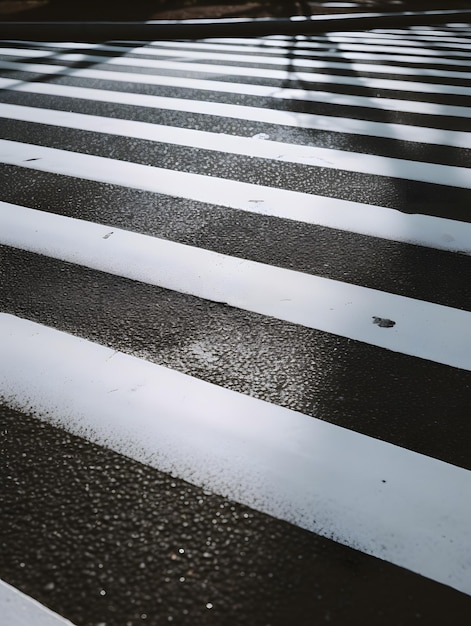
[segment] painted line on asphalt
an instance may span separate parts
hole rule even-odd
[[[0,78],[0,89],[28,93],[86,100],[201,114],[245,121],[253,121],[291,127],[385,138],[395,140],[448,146],[458,148],[471,148],[471,132],[452,131],[443,129],[391,123],[386,123],[343,117],[326,116],[320,115],[214,102],[201,100],[193,100],[90,88],[61,85],[53,83],[20,83],[15,80]],[[70,107],[69,102],[65,106]]]
[[[23,411],[115,451],[248,506],[467,593],[471,595],[471,571],[467,564],[471,539],[471,472],[267,402],[247,396],[65,333],[2,312],[0,316],[0,335],[3,359],[0,368],[0,396],[9,407]]]
[[[112,227],[9,204],[0,203],[1,219],[0,240],[2,244],[209,300],[358,341],[408,355],[471,371],[471,312],[252,261]]]
[[[60,616],[38,602],[2,580],[0,580],[0,602],[3,624],[10,626],[73,626],[71,622]]]
[[[268,39],[258,40],[250,40],[250,43],[242,44],[226,43],[233,40],[224,39],[225,43],[220,43],[210,38],[196,42],[186,41],[175,42],[171,41],[160,42],[156,41],[143,43],[138,41],[122,40],[117,41],[118,46],[113,46],[80,42],[74,42],[73,49],[110,50],[127,50],[136,54],[148,54],[155,50],[165,49],[190,50],[208,50],[238,52],[242,50],[247,55],[253,52],[262,54],[264,59],[269,55],[280,55],[285,59],[287,52],[282,46],[266,46]],[[294,57],[307,57],[336,58],[349,59],[353,61],[391,61],[405,64],[405,69],[410,63],[431,65],[430,57],[392,54],[352,53],[346,51],[338,52],[332,51],[330,45],[317,51],[309,47],[301,47],[296,39],[289,47],[289,56]],[[9,40],[8,43],[33,46],[41,46],[41,48],[67,50],[71,44],[56,42],[27,42],[19,40]],[[437,58],[433,60],[433,65],[451,65],[457,68],[471,67],[471,61],[460,59],[458,63],[450,59],[444,58]],[[449,71],[457,77],[462,76],[463,71]],[[421,73],[428,71],[425,67]],[[120,44],[129,44],[129,46],[124,46]]]
[[[363,43],[359,44],[353,42],[348,45],[340,44],[330,40],[317,41],[298,34],[293,41],[293,37],[266,37],[262,39],[238,38],[231,38],[231,44],[253,45],[255,41],[268,48],[273,47],[279,47],[292,48],[294,44],[305,52],[311,51],[317,54],[330,51],[334,44],[336,49],[332,51],[332,55],[343,54],[349,54],[358,59],[361,53],[373,54],[380,54],[382,59],[386,59],[385,55],[391,55],[391,61],[397,54],[406,58],[417,55],[418,49],[392,45],[367,44]],[[436,51],[424,46],[420,48],[420,56],[426,56],[429,64],[440,63],[452,64],[459,66],[462,62],[466,65],[470,64],[468,52],[457,52],[456,58],[440,59],[445,55],[440,51]],[[227,38],[217,37],[203,40],[223,44],[228,42]],[[361,35],[366,34],[362,31]]]
[[[355,39],[368,40],[370,37],[391,39],[398,35],[412,41],[420,41],[423,39],[426,41],[435,41],[438,36],[440,40],[460,43],[470,41],[469,32],[460,36],[456,28],[449,25],[436,25],[430,26],[425,25],[419,26],[414,26],[407,28],[378,28],[367,31],[349,31],[330,31],[327,35],[343,36],[354,37]]]
[[[368,62],[375,63],[379,61],[389,62],[391,67],[396,67],[396,63],[401,63],[400,67],[416,64],[422,67],[416,68],[420,71],[424,65],[429,66],[452,66],[455,70],[448,70],[460,75],[459,68],[471,68],[471,62],[463,59],[458,62],[445,58],[434,58],[432,63],[430,57],[423,57],[415,55],[385,54],[381,54],[356,52],[350,52],[344,49],[341,53],[332,50],[332,45],[323,50],[316,51],[308,49],[296,43],[294,48],[285,51],[285,54],[289,54],[294,57],[300,56],[304,58],[311,57],[331,58],[335,59],[339,57],[347,61],[356,62]],[[268,55],[279,54],[278,47],[273,48],[264,46],[254,47],[254,51]],[[230,47],[223,44],[216,44],[223,49]],[[152,42],[152,47],[160,46],[159,42]],[[250,52],[243,43],[237,47],[244,46],[244,51]],[[251,47],[247,43],[247,48]]]
[[[379,98],[375,96],[359,96],[328,92],[316,91],[292,88],[281,88],[264,85],[257,85],[202,79],[150,74],[91,69],[84,69],[55,65],[27,63],[20,63],[9,61],[0,61],[0,69],[34,73],[51,77],[86,78],[94,80],[118,82],[129,84],[138,84],[167,86],[173,89],[180,88],[242,95],[257,96],[268,98],[309,102],[319,102],[334,105],[348,106],[399,112],[424,114],[446,117],[458,117],[471,118],[471,107],[430,103],[421,101],[413,101],[385,98]],[[24,80],[17,80],[17,84],[24,84]]]
[[[385,65],[373,63],[379,61],[391,61],[395,63],[403,63],[403,66],[394,65],[394,70],[398,69],[403,74],[416,73],[421,76],[436,75],[426,68],[414,68],[412,64],[443,65],[450,65],[454,67],[471,67],[471,61],[459,60],[458,65],[455,61],[446,58],[434,59],[432,64],[430,57],[414,55],[359,53],[332,50],[332,44],[327,44],[318,50],[308,47],[303,47],[303,42],[294,41],[288,49],[277,47],[266,47],[262,41],[259,45],[242,44],[236,45],[230,44],[214,43],[210,39],[202,42],[165,42],[165,48],[172,48],[184,51],[188,50],[200,50],[204,49],[225,52],[236,52],[243,51],[247,56],[251,53],[259,53],[261,63],[267,58],[275,56],[286,59],[287,55],[298,64],[297,56],[306,59],[306,64],[310,63],[310,57],[319,57],[324,60],[330,58],[356,62],[363,61],[373,61],[364,67],[373,72],[377,71],[391,73],[391,65]],[[146,54],[145,50],[155,50],[164,48],[164,42],[152,42],[144,47],[132,49],[133,53],[140,54]],[[463,75],[463,71],[453,70],[437,70],[439,76],[445,76],[458,78]],[[351,69],[353,65],[349,61],[348,65]]]
[[[184,128],[62,111],[17,105],[3,104],[0,110],[0,118],[17,120],[91,132],[108,134],[119,136],[244,156],[330,169],[430,183],[462,188],[471,188],[471,172],[468,168],[423,162],[295,144],[265,139],[257,139]]]
[[[437,26],[432,29],[424,27],[420,29],[416,27],[412,29],[376,29],[372,32],[374,36],[384,37],[393,39],[398,35],[405,38],[413,36],[415,41],[436,42],[438,37],[441,41],[460,44],[470,42],[469,30],[460,34],[460,31],[448,24],[448,30],[440,30]],[[361,37],[362,33],[354,33]],[[343,34],[336,32],[336,35]]]
[[[423,94],[438,94],[471,96],[471,87],[455,85],[428,83],[390,79],[324,74],[298,71],[291,69],[283,70],[254,67],[245,67],[221,64],[199,63],[192,63],[177,61],[156,60],[130,57],[108,57],[96,55],[79,53],[53,53],[53,61],[83,62],[105,66],[122,66],[157,71],[166,70],[221,75],[231,77],[258,78],[271,79],[283,81],[291,81],[298,80],[310,83],[318,83],[338,85],[348,85],[356,87],[366,87],[370,89],[381,89],[411,92]],[[29,58],[34,51],[22,49],[0,48],[0,53],[10,55]]]
[[[269,215],[385,239],[467,254],[471,254],[471,223],[419,214],[407,214],[393,209],[293,191],[240,182],[227,179],[171,170],[29,144],[0,140],[0,163],[41,171],[133,188],[263,215]]]
[[[338,36],[330,33],[326,36],[327,42],[318,45],[321,47],[331,47],[334,43],[337,50],[341,52],[345,51],[358,52],[367,52],[393,54],[413,55],[417,53],[418,48],[420,48],[420,55],[429,56],[429,63],[432,63],[434,58],[446,56],[453,59],[456,64],[460,63],[462,59],[469,61],[469,53],[461,50],[452,50],[448,51],[435,49],[418,44],[416,47],[413,43],[411,46],[391,43],[383,44],[377,43],[370,39],[374,43],[358,43],[354,40],[348,40],[347,36]],[[311,40],[305,36],[299,35],[296,40],[308,47],[311,47]]]
[[[98,51],[119,53],[121,59],[135,58],[127,56],[130,52],[138,58],[144,55],[154,57],[156,61],[161,57],[176,57],[178,52],[179,60],[197,60],[228,61],[234,63],[239,63],[263,65],[288,66],[291,72],[297,68],[316,69],[339,69],[354,72],[378,73],[391,75],[391,65],[367,63],[360,63],[356,61],[332,61],[296,58],[296,56],[283,54],[283,50],[279,51],[278,56],[265,56],[254,54],[256,48],[252,46],[252,51],[244,50],[242,54],[237,54],[219,51],[215,46],[206,51],[196,48],[197,45],[201,48],[201,44],[183,48],[183,43],[177,48],[170,46],[155,47],[143,46],[128,47],[116,45],[106,45],[82,44],[73,47],[88,51],[88,56],[91,51]],[[471,78],[471,72],[430,69],[395,65],[393,74],[397,75],[416,76],[421,78],[434,77],[466,80]],[[62,59],[65,52],[44,54],[44,50],[28,48],[0,48],[0,54],[18,56],[25,56],[29,58],[42,58],[46,56]],[[46,43],[42,47],[48,49],[55,49]],[[17,55],[16,51],[21,51],[21,55]],[[342,53],[338,53],[337,57],[342,57]],[[108,57],[103,57],[105,63]]]
[[[389,43],[398,41],[403,45],[422,47],[427,45],[433,48],[441,47],[462,50],[467,48],[471,49],[471,45],[469,36],[458,37],[454,35],[442,31],[434,30],[434,34],[408,30],[384,31],[378,30],[371,32],[367,35],[363,32],[339,33],[341,32],[330,33],[324,37],[328,40],[332,38],[342,37],[344,41],[352,42],[356,42],[360,39],[363,43],[368,42],[381,43],[388,45]]]
[[[376,36],[370,32],[368,42],[374,45],[379,45],[381,48],[388,47],[392,50],[396,48],[401,49],[407,46],[407,51],[419,48],[424,48],[424,45],[430,45],[429,49],[425,48],[425,54],[429,54],[432,56],[438,56],[442,48],[442,54],[448,54],[458,57],[467,56],[465,50],[471,50],[471,44],[468,37],[459,40],[458,45],[453,45],[449,43],[435,40],[433,45],[427,44],[423,39],[418,41],[410,39],[410,31],[409,36],[404,37],[396,36],[392,38],[392,41],[385,41],[383,36]],[[335,33],[328,33],[325,38],[330,42],[348,44],[352,43],[356,44],[358,37],[352,36],[348,33],[341,34]]]
[[[347,72],[413,76],[425,79],[429,76],[433,77],[465,80],[471,78],[471,72],[443,70],[429,70],[422,68],[405,67],[395,65],[393,73],[390,65],[385,65],[369,63],[360,63],[356,61],[330,61],[291,57],[291,55],[266,57],[261,55],[249,54],[244,49],[244,54],[224,53],[193,51],[180,51],[179,56],[195,60],[208,59],[226,62],[265,65],[274,65],[282,67],[289,67],[290,72],[297,72],[297,68],[317,70],[346,70]],[[167,50],[161,49],[152,51],[152,56],[168,56],[175,57],[175,50]],[[149,54],[146,48],[132,50],[133,54],[140,55]],[[312,73],[318,79],[318,73]],[[338,52],[338,56],[343,56]]]

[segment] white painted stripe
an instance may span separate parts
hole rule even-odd
[[[425,79],[430,76],[435,78],[466,79],[471,78],[471,72],[430,69],[395,65],[392,73],[390,65],[384,65],[377,63],[360,63],[356,61],[331,61],[310,59],[287,56],[265,56],[250,54],[244,50],[244,54],[236,54],[195,51],[180,53],[184,58],[197,59],[209,59],[226,62],[265,65],[273,65],[290,68],[290,72],[299,68],[328,70],[333,69],[345,70],[349,72],[414,76]],[[175,51],[163,49],[153,53],[154,56],[175,56]],[[148,54],[147,49],[140,49],[133,52],[137,54]],[[341,52],[337,56],[343,58]]]
[[[471,107],[446,105],[423,102],[383,98],[378,98],[374,96],[358,96],[299,89],[288,89],[262,85],[255,85],[170,76],[89,69],[81,69],[55,65],[22,63],[0,61],[0,69],[4,69],[37,73],[41,75],[56,76],[64,76],[76,78],[87,78],[95,80],[165,86],[206,91],[257,96],[276,99],[321,102],[333,105],[352,106],[357,107],[441,116],[471,117]],[[24,84],[23,80],[16,80],[16,85]]]
[[[416,45],[430,44],[443,45],[449,45],[452,47],[471,46],[469,37],[457,37],[453,31],[441,31],[436,28],[433,29],[433,35],[428,31],[419,31],[414,28],[413,30],[389,29],[388,30],[378,29],[371,31],[353,31],[348,33],[342,32],[333,32],[326,36],[340,36],[347,37],[351,40],[374,41],[385,41],[387,44],[390,40],[394,41],[398,39],[402,42],[406,41]]]
[[[418,41],[423,40],[429,42],[433,42],[437,40],[453,42],[460,44],[462,42],[466,43],[470,41],[470,33],[469,28],[462,32],[458,29],[453,28],[449,28],[446,30],[440,30],[438,26],[430,27],[429,28],[425,27],[414,27],[409,30],[399,29],[376,29],[372,31],[374,35],[379,35],[390,38],[393,38],[397,36],[412,37]]]
[[[0,579],[0,602],[2,623],[6,626],[73,626],[71,622],[63,618],[32,598],[26,595]]]
[[[192,100],[149,95],[61,85],[50,83],[23,83],[13,80],[0,78],[0,89],[10,89],[24,93],[32,93],[80,99],[186,112],[243,120],[254,121],[291,127],[378,137],[406,141],[449,146],[459,148],[471,148],[471,132],[463,132],[399,124],[375,122],[358,119],[320,115],[237,105],[200,100]]]
[[[384,34],[380,36],[372,33],[372,37],[375,37],[371,41],[380,43],[386,39],[390,39],[393,43],[398,41],[402,45],[414,46],[418,47],[426,45],[429,45],[432,50],[443,47],[445,54],[449,48],[453,52],[459,52],[463,50],[467,50],[471,51],[471,40],[469,36],[465,37],[457,37],[445,36],[437,38],[436,36],[418,36],[409,32],[409,34],[399,35],[401,34],[388,35]],[[343,36],[347,42],[351,39],[349,34]]]
[[[391,43],[390,45],[382,45],[375,43],[363,43],[359,44],[354,42],[344,43],[328,38],[331,40],[324,44],[319,44],[319,47],[324,47],[335,45],[337,50],[342,51],[362,52],[397,53],[406,55],[410,54],[414,55],[417,51],[417,47],[409,46],[395,45]],[[445,56],[444,50],[435,50],[431,48],[427,48],[422,46],[419,54],[428,56],[431,63],[435,57]],[[469,59],[469,52],[457,51],[446,51],[446,55],[454,60],[458,64],[462,58]],[[308,47],[311,47],[311,43],[306,36],[298,36],[298,40]]]
[[[471,72],[443,70],[432,70],[421,68],[406,67],[395,65],[392,73],[390,65],[386,65],[367,63],[330,61],[299,58],[287,58],[286,54],[282,56],[270,57],[252,54],[248,55],[248,51],[244,50],[244,54],[217,53],[213,51],[184,51],[180,50],[178,54],[186,59],[208,59],[226,62],[265,65],[273,65],[290,68],[290,72],[297,68],[318,69],[338,69],[361,73],[360,72],[401,75],[409,75],[424,78],[431,76],[435,78],[458,78],[463,80],[471,78]],[[151,50],[154,57],[165,56],[175,57],[175,50],[155,49]],[[149,55],[149,48],[139,48],[132,51],[135,55]],[[119,57],[123,59],[130,57]]]
[[[296,43],[288,49],[290,58],[303,57],[319,57],[323,59],[331,57],[335,58],[348,59],[355,62],[360,61],[391,61],[395,63],[404,63],[405,67],[394,65],[394,70],[399,69],[400,73],[405,74],[415,72],[422,76],[424,70],[408,67],[412,64],[431,64],[430,57],[425,57],[414,55],[383,54],[365,53],[353,53],[346,51],[338,51],[332,50],[332,46],[317,51],[309,48],[302,48]],[[264,53],[260,58],[261,62],[269,55],[281,55],[283,59],[287,57],[287,49],[275,47],[267,47],[263,45],[240,45],[212,43],[210,39],[206,42],[193,43],[189,42],[152,42],[151,46],[145,46],[140,54],[144,54],[146,50],[153,50],[165,47],[177,48],[182,50],[191,49],[199,50],[203,49],[233,52],[243,51],[247,55],[251,53]],[[433,64],[456,66],[456,62],[445,58],[433,59]],[[464,73],[461,71],[445,70],[444,75],[459,77]],[[459,67],[471,67],[471,61],[459,60]],[[373,67],[389,67],[389,74],[392,66],[375,65]],[[377,71],[369,64],[370,71]],[[441,70],[437,70],[441,76]],[[132,50],[137,53],[137,49]]]
[[[353,31],[347,33],[333,32],[323,35],[310,35],[308,39],[304,38],[300,35],[295,35],[279,39],[268,36],[248,38],[207,38],[194,41],[188,40],[162,40],[154,41],[130,40],[113,40],[112,45],[121,44],[128,44],[136,48],[151,46],[156,46],[168,48],[190,48],[197,49],[202,45],[210,43],[222,49],[244,51],[246,46],[255,46],[259,51],[261,47],[273,47],[297,49],[304,45],[306,53],[318,49],[323,50],[329,47],[339,36],[355,44],[361,39],[361,43],[380,43],[395,49],[394,42],[400,41],[415,47],[428,47],[433,50],[437,47],[450,47],[459,51],[468,47],[471,48],[471,40],[469,36],[463,36],[457,37],[435,31],[431,34],[423,34],[407,32]],[[75,50],[89,48],[101,49],[103,44],[86,42],[51,42],[27,40],[7,39],[6,43],[29,47],[33,46],[63,49],[67,47]]]
[[[415,48],[419,47],[424,49],[424,45],[429,45],[427,52],[436,55],[440,53],[437,49],[443,48],[442,54],[447,54],[459,56],[463,56],[463,50],[471,50],[471,44],[467,38],[462,38],[458,40],[458,46],[451,43],[429,38],[433,40],[433,44],[427,44],[423,38],[418,41],[410,38],[410,34],[402,36],[397,34],[389,40],[383,36],[376,36],[373,33],[368,36],[368,42],[375,45],[378,44],[382,47],[387,46],[393,49],[397,47],[400,48],[404,46]],[[352,43],[356,44],[358,38],[349,34],[341,34],[330,33],[326,35],[327,42],[343,43],[347,44]]]
[[[394,57],[398,55],[408,56],[417,54],[417,48],[408,48],[394,45],[386,46],[350,43],[349,45],[332,42],[324,42],[314,41],[298,34],[294,40],[290,37],[283,39],[277,39],[269,37],[257,40],[246,38],[231,38],[231,44],[238,43],[242,45],[253,45],[256,40],[261,46],[272,47],[282,47],[291,49],[295,46],[305,52],[312,51],[317,54],[321,51],[330,49],[335,55],[340,54],[353,54],[355,59],[362,52],[375,54],[380,53],[382,59],[384,54],[390,54]],[[444,56],[442,51],[436,51],[423,47],[420,50],[420,55],[427,56],[429,64],[437,62],[441,64],[440,58]],[[450,58],[446,64],[461,65],[462,61],[467,64],[469,61],[469,54],[464,52],[453,55],[458,58]],[[204,41],[226,44],[227,39],[221,38],[212,38]],[[335,46],[335,50],[331,49]]]
[[[266,47],[266,40],[254,40],[259,43],[251,46],[248,39],[244,45],[220,43],[211,39],[196,42],[184,41],[175,42],[171,41],[146,43],[144,47],[142,42],[132,41],[122,41],[130,46],[111,46],[99,44],[73,43],[73,49],[112,50],[128,50],[136,54],[152,54],[153,51],[163,49],[177,49],[185,53],[186,50],[207,50],[237,52],[243,51],[247,55],[252,52],[264,54],[261,58],[265,59],[269,55],[281,55],[286,58],[286,50],[279,46]],[[351,53],[346,51],[338,52],[332,51],[328,48],[317,51],[307,48],[301,48],[296,41],[294,47],[290,47],[289,52],[290,56],[313,57],[319,57],[323,59],[330,57],[348,59],[355,61],[388,61],[403,63],[407,66],[414,63],[431,65],[431,61],[429,57],[414,56],[410,55],[361,53]],[[464,67],[471,67],[471,60],[460,59],[458,66],[456,61],[444,58],[433,59],[433,65],[452,65],[458,69]],[[67,44],[56,42],[43,42],[39,43],[29,42],[33,45],[43,48],[67,49]],[[461,71],[451,72],[458,77],[462,75]],[[19,43],[23,45],[28,42],[20,42],[12,41],[12,43]],[[224,41],[234,41],[225,39]]]
[[[461,167],[434,164],[380,156],[267,140],[263,140],[162,125],[61,111],[16,105],[3,104],[0,110],[0,118],[12,119],[98,133],[102,133],[139,139],[245,156],[340,170],[465,188],[471,188],[471,170]]]
[[[224,302],[231,306],[424,359],[471,371],[471,312],[461,310],[247,260],[107,226],[1,203],[0,243],[40,254],[213,301]],[[382,328],[373,322],[375,317],[386,318],[396,322],[393,328]]]
[[[448,219],[416,214],[406,214],[396,210],[382,207],[281,189],[267,187],[225,179],[153,167],[94,156],[8,141],[0,140],[0,162],[21,167],[133,188],[249,212],[299,221],[386,239],[441,249],[471,254],[471,224]]]
[[[267,402],[243,395],[67,334],[6,314],[0,314],[0,335],[3,357],[0,367],[0,398],[14,409],[31,412],[39,418],[127,456],[253,508],[470,594],[469,547],[471,543],[471,472]]]
[[[20,58],[30,58],[34,59],[39,58],[46,58],[49,60],[53,60],[58,57],[58,53],[53,49],[52,51],[48,52],[41,49],[25,48],[18,48],[0,47],[0,55],[10,56],[14,56]],[[69,49],[70,47],[69,43],[66,48]],[[96,49],[94,45],[92,49]]]
[[[467,96],[471,95],[471,87],[464,86],[406,81],[401,80],[325,74],[310,72],[296,71],[292,69],[283,70],[254,67],[244,67],[230,65],[144,59],[125,56],[108,58],[103,56],[77,53],[54,54],[53,60],[71,62],[85,62],[92,63],[102,66],[122,66],[157,71],[166,70],[221,75],[233,77],[260,78],[287,81],[299,80],[311,83],[349,85],[357,87],[367,87],[373,89],[384,89],[398,91],[410,91],[415,93],[430,94],[460,95]],[[22,57],[25,50],[14,49],[14,56]],[[7,50],[11,55],[12,49],[8,48],[2,50]]]
[[[179,60],[206,60],[263,65],[273,65],[290,68],[290,72],[296,68],[319,69],[338,69],[356,72],[402,75],[408,76],[459,79],[463,80],[471,78],[471,72],[430,69],[395,65],[393,73],[390,65],[367,63],[359,63],[355,61],[331,61],[300,58],[293,58],[291,54],[287,57],[283,50],[278,51],[279,56],[265,56],[253,54],[257,49],[252,46],[251,54],[244,48],[243,54],[230,54],[226,52],[220,53],[214,46],[208,51],[200,49],[180,47],[177,52],[172,46],[152,47],[147,46],[135,47],[127,47],[114,45],[83,45],[80,49],[119,53],[122,60],[133,59],[128,54],[152,56],[157,60],[161,57],[176,57],[178,52]],[[0,48],[0,54],[34,58],[50,57],[63,60],[66,53],[60,54],[53,52],[45,55],[44,50],[32,49],[26,49]],[[100,57],[103,62],[108,62],[106,57]],[[337,56],[342,57],[341,52]],[[427,59],[429,64],[431,59]]]

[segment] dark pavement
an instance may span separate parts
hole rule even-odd
[[[439,519],[439,529],[416,560],[418,574],[382,559],[373,541],[369,555],[355,535],[338,536],[335,523],[316,533],[263,512],[244,497],[244,485],[233,485],[224,496],[196,480],[187,483],[177,467],[171,476],[140,453],[119,454],[111,425],[107,442],[90,429],[77,438],[88,398],[76,398],[73,379],[57,385],[45,411],[43,388],[34,386],[50,355],[34,351],[31,325],[31,357],[25,364],[36,398],[10,394],[8,384],[15,377],[14,360],[3,359],[0,379],[3,476],[0,577],[80,626],[134,626],[138,624],[305,626],[313,624],[467,625],[471,600],[463,589],[469,579],[469,546],[457,530],[455,515],[466,528],[470,462],[471,364],[448,364],[419,357],[421,325],[434,327],[438,354],[452,319],[464,319],[454,332],[467,345],[471,307],[469,214],[471,178],[465,183],[471,145],[469,128],[471,41],[469,25],[294,38],[187,42],[111,42],[112,50],[67,43],[58,45],[4,42],[0,51],[1,213],[0,282],[1,328],[14,316],[116,351],[286,410],[297,411],[309,421],[352,431],[370,446],[394,444],[419,463],[431,463],[441,478],[452,465],[463,479],[459,513],[441,506],[445,482],[439,480],[417,496],[417,519]],[[410,351],[384,348],[366,333],[356,340],[342,330],[332,332],[200,296],[106,269],[87,246],[78,249],[76,263],[62,257],[61,238],[79,236],[80,223],[43,227],[50,216],[104,225],[103,246],[124,230],[181,245],[175,259],[184,258],[186,246],[272,267],[332,281],[319,305],[339,288],[359,288],[391,295],[398,308],[420,301],[440,316],[418,315]],[[300,148],[304,163],[232,152],[224,143],[226,137],[252,138],[253,144],[277,142]],[[445,537],[460,556],[446,586],[423,573]],[[186,143],[132,136],[127,120],[196,131]],[[362,293],[369,328],[399,336],[406,320],[369,307],[370,291]],[[383,537],[401,553],[421,528],[404,525],[400,508],[390,521],[398,535]],[[437,175],[449,171],[450,182],[416,180],[422,166],[438,166]],[[356,470],[343,461],[341,448],[328,462],[338,468],[340,485]],[[27,207],[42,234],[37,239],[19,219],[20,207]],[[71,419],[54,410],[68,394],[80,404]],[[125,395],[130,427],[139,422],[132,393]],[[322,481],[327,464],[311,477],[298,476],[305,489]],[[241,183],[240,194],[229,198],[218,180]],[[381,509],[371,493],[374,531],[381,532]],[[273,454],[273,465],[285,458],[295,432]],[[116,182],[112,168],[144,166]],[[319,502],[312,518],[328,515],[330,503]],[[380,215],[374,226],[360,216],[369,209]],[[274,123],[272,112],[287,112],[290,123]],[[122,134],[113,134],[106,120],[123,122]],[[210,108],[211,103],[235,107],[223,115]],[[268,451],[279,425],[265,434]],[[41,236],[57,243],[40,251]],[[399,175],[399,160],[407,160],[409,172]],[[88,118],[59,118],[60,113],[85,114]],[[417,219],[420,242],[409,235]],[[418,476],[409,476],[413,501]],[[61,354],[66,378],[71,358]],[[284,202],[276,203],[277,192],[290,192]],[[308,148],[328,149],[313,158]],[[380,489],[388,489],[391,482],[385,475]],[[320,127],[324,115],[334,128]],[[390,316],[394,324],[374,325]],[[230,57],[235,53],[247,56],[243,62]],[[43,109],[51,122],[38,121]],[[347,61],[349,69],[328,64]],[[35,152],[45,146],[60,152]]]

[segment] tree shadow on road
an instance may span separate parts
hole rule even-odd
[[[390,442],[445,460],[452,454],[461,454],[460,464],[467,465],[466,454],[459,441],[470,436],[466,418],[469,392],[460,393],[460,371],[448,367],[353,341],[340,341],[337,354],[316,384],[321,393],[311,395],[312,415],[376,438],[384,437],[386,422]],[[464,105],[465,97],[414,92],[414,81],[434,83],[434,78],[411,68],[411,76],[394,76],[394,64],[390,74],[375,74],[373,62],[370,72],[359,71],[334,32],[314,37],[284,37],[287,77],[281,88],[303,91],[307,94],[320,90],[331,99],[322,101],[296,99],[284,102],[284,107],[296,112],[376,121],[387,125],[404,124],[437,128],[437,144],[419,143],[398,138],[372,137],[353,134],[348,142],[337,133],[311,129],[312,145],[368,154],[372,148],[372,153],[413,162],[445,164],[458,154],[456,165],[467,165],[459,160],[466,151],[457,151],[440,143],[440,129],[466,130],[457,119],[446,117],[446,104]],[[471,291],[467,279],[467,258],[459,254],[351,233],[319,228],[319,242],[314,235],[312,242],[312,257],[316,256],[324,238],[331,238],[339,249],[349,249],[357,241],[358,249],[349,256],[348,274],[340,280],[380,290],[386,285],[389,292],[471,310]],[[313,195],[330,197],[333,188],[338,199],[381,206],[398,212],[397,219],[403,214],[403,234],[407,238],[408,214],[421,214],[469,222],[470,191],[386,175],[369,181],[369,176],[315,168],[311,174]],[[325,66],[312,71],[312,81],[302,78],[297,60],[303,58],[321,57],[323,52],[309,54],[310,41],[325,44]],[[436,114],[402,113],[381,102],[408,99],[435,103]],[[365,77],[398,79],[398,91],[370,86],[361,79]],[[363,97],[363,107],[346,106],[344,96],[350,94]],[[337,75],[358,78],[358,85],[343,85],[334,81]],[[365,319],[374,324],[375,317],[389,312],[369,311],[365,301]],[[436,390],[427,397],[418,397],[413,390],[428,388]],[[331,74],[332,82],[316,81],[316,75]],[[338,271],[330,275],[328,269],[325,276],[339,281]],[[378,362],[383,352],[383,370],[378,374]],[[329,61],[342,62],[343,68],[330,66]],[[386,327],[378,333],[394,332]],[[411,89],[407,90],[407,80],[411,80]],[[380,53],[375,63],[382,63]]]

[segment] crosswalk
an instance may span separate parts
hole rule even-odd
[[[471,466],[469,454],[471,401],[471,168],[471,31],[465,23],[319,35],[179,41],[83,43],[3,41],[0,46],[0,158],[2,177],[0,204],[0,315],[2,432],[7,460],[6,519],[1,533],[5,558],[0,577],[77,624],[285,624],[310,624],[316,619],[342,624],[371,623],[388,610],[395,625],[424,617],[427,624],[465,623],[471,592]],[[404,592],[400,602],[390,594],[392,586]],[[376,596],[365,608],[362,593]],[[286,555],[273,558],[284,541]],[[359,571],[364,583],[353,586]]]

